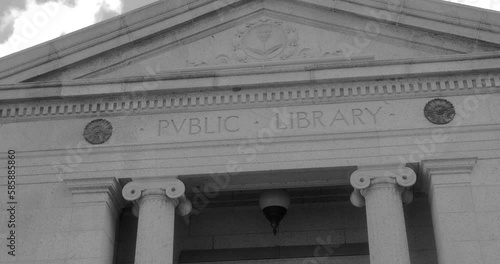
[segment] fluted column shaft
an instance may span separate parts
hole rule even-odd
[[[397,170],[396,169],[376,168],[361,169],[355,172],[351,177],[351,183],[356,188],[351,199],[356,206],[366,205],[367,224],[371,264],[410,264],[409,250],[403,208],[403,193],[405,198],[405,202],[411,202],[411,194],[408,194],[405,188],[414,184],[416,180],[416,174],[410,169]]]

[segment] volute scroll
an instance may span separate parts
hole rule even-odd
[[[185,191],[185,185],[180,180],[176,179],[166,180],[168,181],[156,182],[131,182],[127,184],[123,187],[122,194],[124,198],[128,201],[134,201],[138,199],[142,196],[142,192],[149,189],[161,189],[165,191],[165,195],[171,199],[175,199],[179,198],[183,196]]]

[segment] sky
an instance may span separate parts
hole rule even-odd
[[[91,25],[154,2],[159,0],[0,0],[0,57],[16,52]],[[500,11],[500,0],[445,0],[452,2]]]
[[[91,25],[154,2],[158,0],[0,0],[0,57],[16,52]]]

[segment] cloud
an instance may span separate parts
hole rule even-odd
[[[14,18],[11,13],[17,10],[22,10],[26,8],[26,3],[24,0],[18,1],[20,0],[2,0],[0,3],[0,44],[4,42],[13,35],[14,27]]]
[[[122,13],[123,5],[121,0],[27,0],[23,1],[17,0],[1,0],[1,7],[8,8],[0,16],[0,57],[58,37],[64,34],[80,29]]]
[[[75,7],[76,5],[77,0],[36,0],[36,3],[39,4],[43,4],[49,2],[58,2],[65,5],[69,7]]]
[[[122,9],[121,7],[119,8],[116,6],[112,6],[112,4],[116,5],[118,3],[114,2],[114,3],[105,2],[100,8],[98,12],[96,13],[95,18],[96,21],[102,21],[113,17],[121,14],[116,10],[120,10]]]
[[[26,4],[25,0],[4,0],[0,1],[0,10],[4,10],[7,11],[13,9],[18,9],[20,10],[25,9],[26,5]]]
[[[26,10],[28,2],[27,0],[1,0],[0,5],[0,10],[4,10],[0,14],[0,44],[3,43],[11,37],[14,31],[14,24],[13,13],[17,13]],[[62,4],[73,8],[76,4],[76,0],[35,0],[35,4],[42,5],[51,2]]]
[[[0,44],[3,43],[9,39],[12,35],[14,31],[14,21],[7,16],[5,17],[0,18]]]

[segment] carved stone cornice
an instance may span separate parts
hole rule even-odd
[[[113,213],[117,215],[125,203],[121,195],[122,188],[120,183],[113,177],[108,178],[101,178],[79,179],[65,179],[64,181],[73,195],[73,203],[87,203],[106,202]]]
[[[365,203],[364,198],[366,190],[376,187],[381,184],[397,185],[401,188],[402,198],[404,203],[407,204],[411,202],[413,198],[413,194],[409,187],[413,186],[416,183],[417,177],[414,171],[407,167],[403,167],[396,165],[383,165],[381,166],[369,166],[360,168],[354,172],[350,177],[350,182],[354,189],[353,193],[351,195],[351,202],[358,207],[363,207]]]
[[[214,92],[194,92],[182,94],[159,94],[130,97],[107,97],[72,100],[52,100],[11,103],[0,105],[0,123],[16,122],[51,118],[70,118],[80,116],[102,116],[148,114],[181,111],[200,111],[214,109],[223,109],[257,107],[264,105],[323,103],[332,103],[356,101],[365,101],[422,97],[467,95],[472,94],[500,92],[500,76],[496,74],[483,74],[452,77],[413,78],[394,80],[349,82],[302,85],[292,85],[269,88],[234,90],[226,90]]]
[[[148,196],[158,196],[162,195],[171,199],[169,199],[177,208],[177,213],[182,216],[188,215],[191,212],[192,206],[191,202],[185,197],[185,186],[183,182],[175,178],[166,178],[166,179],[151,181],[153,180],[133,181],[128,183],[123,187],[122,194],[125,200],[134,202],[134,215],[137,215],[137,209],[140,209],[137,202],[141,199],[145,198],[146,199],[151,198]]]
[[[470,175],[478,159],[474,157],[472,158],[439,159],[431,160],[425,160],[421,162],[420,170],[420,174],[422,177],[423,186],[423,190],[428,193],[432,184],[466,184],[470,183]]]

